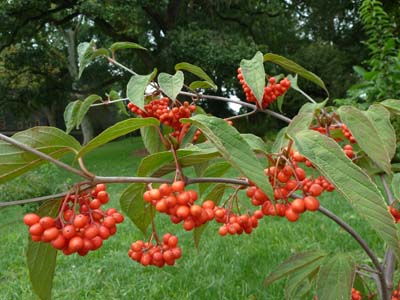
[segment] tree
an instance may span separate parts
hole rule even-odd
[[[80,45],[79,74],[98,56],[132,74],[127,86],[128,108],[137,116],[122,121],[108,128],[85,145],[81,145],[73,137],[54,127],[36,127],[10,137],[0,134],[0,159],[8,163],[1,164],[0,181],[6,181],[32,169],[44,162],[50,162],[82,178],[66,193],[22,201],[5,203],[0,206],[13,205],[31,201],[45,202],[38,212],[25,215],[24,220],[31,237],[27,252],[28,266],[34,291],[42,299],[50,298],[57,253],[85,255],[100,248],[105,240],[116,233],[118,224],[124,221],[124,216],[114,208],[101,209],[110,200],[105,184],[130,183],[120,198],[121,209],[144,234],[151,227],[150,239],[134,241],[128,250],[129,257],[145,266],[166,267],[181,258],[182,252],[176,235],[167,232],[161,236],[154,226],[154,219],[160,214],[168,214],[173,224],[181,223],[184,230],[194,232],[195,243],[199,243],[203,225],[214,220],[221,225],[218,232],[220,236],[250,234],[264,217],[282,217],[291,222],[296,222],[302,213],[318,212],[332,220],[353,237],[363,251],[365,256],[357,256],[351,253],[328,253],[316,250],[296,254],[283,263],[265,279],[267,285],[287,276],[286,298],[310,297],[315,283],[318,299],[360,299],[362,294],[371,298],[376,294],[361,283],[358,291],[353,288],[355,280],[363,282],[373,277],[379,299],[388,300],[398,295],[399,290],[394,288],[395,259],[400,258],[400,241],[395,224],[400,221],[400,212],[395,198],[399,198],[399,179],[398,166],[391,164],[396,144],[395,132],[390,122],[390,114],[400,114],[400,100],[390,99],[369,107],[365,112],[350,106],[335,108],[326,106],[327,101],[317,102],[298,88],[298,76],[311,81],[329,95],[325,84],[318,76],[285,57],[271,53],[257,52],[251,60],[242,59],[237,76],[247,102],[206,94],[197,88],[206,89],[215,87],[215,83],[202,68],[185,62],[176,64],[174,74],[163,73],[142,75],[115,60],[119,53],[129,48],[141,48],[138,44],[122,42],[98,50],[92,42]],[[143,158],[136,177],[110,177],[94,175],[85,165],[85,155],[94,149],[140,128],[142,133],[143,142],[150,154]],[[270,152],[261,139],[251,134],[241,134],[232,125],[232,120],[248,116],[248,113],[226,119],[208,115],[196,106],[201,98],[217,101],[231,102],[275,117],[289,124],[278,136]],[[385,253],[370,247],[361,235],[339,217],[320,205],[318,198],[322,193],[336,191],[347,201],[369,229],[368,233],[385,243]],[[292,120],[269,108],[291,88],[299,92],[309,101]],[[81,102],[74,102],[67,107],[66,114],[67,123],[79,126],[90,107],[98,104],[99,96],[91,95]],[[265,73],[264,62],[274,63],[290,73],[284,78]],[[79,164],[79,168],[59,160],[64,153],[71,153]],[[196,166],[197,177],[187,177],[187,168]],[[228,169],[239,174],[234,178],[222,178]],[[382,182],[381,188],[372,181],[376,176]],[[244,188],[246,192],[245,200],[237,195]],[[102,105],[120,103],[122,99],[116,99]],[[189,80],[187,74],[195,75],[196,81]],[[356,272],[361,267],[369,276]],[[187,187],[197,184],[198,192]],[[260,162],[256,153],[266,159]],[[304,171],[310,167],[309,175]],[[211,173],[218,177],[207,177]],[[384,256],[383,263],[378,259]]]

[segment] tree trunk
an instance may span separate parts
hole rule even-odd
[[[83,135],[83,145],[87,144],[94,136],[94,130],[91,122],[89,117],[86,115],[83,120],[81,124],[82,133]]]
[[[55,104],[54,104],[50,107],[43,107],[42,110],[47,119],[48,126],[57,127],[56,120]]]

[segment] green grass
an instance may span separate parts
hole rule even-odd
[[[168,231],[178,236],[183,254],[174,267],[143,267],[129,258],[127,252],[131,243],[144,237],[127,218],[123,224],[119,225],[117,234],[105,242],[102,248],[89,254],[85,257],[58,255],[53,292],[54,299],[237,299],[283,299],[284,279],[264,289],[263,282],[267,274],[277,265],[295,252],[317,249],[324,249],[333,253],[345,251],[351,251],[360,258],[368,261],[348,234],[320,213],[305,213],[299,221],[293,224],[283,219],[265,218],[260,221],[259,227],[250,235],[219,237],[217,224],[211,223],[204,232],[199,250],[195,248],[191,232],[185,232],[180,225],[173,225],[165,215],[157,216],[156,225],[159,235]],[[19,207],[10,207],[0,210],[0,299],[36,299],[30,285],[25,256],[25,250],[28,238],[27,229],[21,220],[26,209]],[[141,158],[135,155],[135,151],[143,148],[139,138],[130,138],[109,144],[89,154],[85,160],[88,168],[98,175],[108,176],[127,175],[133,176]],[[382,257],[383,245],[370,228],[361,222],[345,201],[334,193],[321,198],[322,204],[339,215],[354,227]],[[111,196],[110,206],[119,208],[118,198],[126,185],[117,184],[107,186]],[[48,185],[59,185],[66,181],[73,182],[70,175],[60,169],[54,169],[53,179]]]

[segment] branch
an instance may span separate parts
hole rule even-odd
[[[371,249],[363,238],[349,225],[344,221],[324,207],[320,206],[318,210],[323,214],[334,221],[354,238],[369,257],[377,270],[377,274],[379,278],[379,282],[381,286],[382,299],[386,300],[390,298],[388,298],[388,288],[386,282],[384,270],[378,259],[375,254]]]
[[[393,280],[396,262],[396,259],[394,254],[392,250],[388,248],[387,249],[384,258],[384,264],[383,262],[385,275],[387,285],[388,293],[391,293],[393,288]],[[389,205],[391,205],[395,200],[391,191],[389,187],[384,174],[380,174],[381,181],[382,181]]]
[[[55,194],[47,196],[40,197],[22,200],[19,200],[7,202],[0,202],[0,208],[10,206],[20,205],[29,203],[40,202],[50,200],[57,200],[64,197],[69,193],[65,192],[63,193]]]
[[[238,104],[242,106],[250,108],[254,110],[254,109],[258,109],[256,105],[241,101],[228,98],[217,96],[212,95],[196,94],[188,92],[181,91],[179,94],[181,95],[193,97],[200,97],[205,99],[209,99],[227,102]],[[266,110],[259,110],[261,112],[268,114],[285,122],[290,123],[292,120],[289,118],[273,111],[268,109],[264,109]]]
[[[72,167],[71,166],[60,161],[48,155],[37,150],[18,141],[12,138],[6,136],[0,133],[0,140],[2,140],[19,148],[23,150],[34,154],[38,156],[43,159],[53,163],[58,166],[68,171],[84,178],[89,178],[90,180],[90,177],[80,170]]]

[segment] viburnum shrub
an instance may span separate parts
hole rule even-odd
[[[27,252],[29,270],[33,288],[41,299],[51,298],[51,289],[57,253],[85,255],[97,249],[117,231],[117,224],[123,222],[124,216],[113,208],[102,208],[113,196],[106,191],[106,184],[122,183],[129,184],[121,195],[120,204],[123,212],[143,234],[143,238],[135,241],[126,241],[125,253],[134,261],[144,266],[169,267],[177,263],[185,250],[178,246],[177,231],[193,231],[197,244],[206,223],[217,222],[219,236],[249,234],[269,221],[267,217],[281,217],[290,222],[301,221],[301,214],[323,214],[352,236],[369,259],[349,253],[330,253],[318,250],[295,253],[267,276],[265,286],[287,276],[285,299],[383,299],[399,299],[398,289],[394,290],[395,262],[400,259],[400,238],[396,224],[399,220],[400,178],[398,166],[391,163],[396,147],[396,134],[390,122],[391,115],[400,115],[400,100],[391,99],[371,105],[365,112],[351,106],[333,107],[327,106],[329,95],[324,83],[318,76],[284,57],[270,53],[264,55],[259,52],[250,60],[243,59],[238,69],[238,78],[246,97],[243,101],[206,94],[206,89],[216,89],[215,83],[200,67],[187,63],[176,64],[176,74],[155,73],[139,75],[115,60],[115,51],[127,48],[142,48],[133,43],[115,43],[108,49],[99,49],[91,42],[80,45],[79,69],[81,73],[94,58],[101,56],[110,63],[132,74],[126,88],[126,99],[111,92],[106,99],[94,94],[70,103],[65,110],[66,132],[52,127],[35,127],[9,137],[0,134],[0,181],[9,180],[47,161],[83,178],[63,194],[46,196],[33,200],[2,203],[1,207],[35,201],[44,201],[39,211],[26,214],[23,219],[31,238]],[[138,129],[149,154],[141,160],[135,177],[109,177],[93,174],[85,165],[85,155],[98,147]],[[84,146],[68,133],[80,124],[91,106],[117,104],[125,103],[132,116],[108,128]],[[334,192],[348,201],[357,215],[367,226],[370,233],[385,244],[385,253],[374,251],[352,227],[321,204],[321,194]],[[270,150],[259,136],[239,133],[235,128],[234,120],[257,112],[268,114],[288,123],[279,133]],[[209,115],[198,106],[201,99],[237,103],[249,111],[223,120]],[[290,89],[298,91],[308,100],[292,120],[274,110],[275,104]],[[299,88],[297,81],[298,75],[323,88],[327,96],[325,101],[317,102]],[[170,222],[177,225],[173,232],[166,232],[161,228],[156,228],[154,220],[161,214],[168,215]],[[287,72],[286,76],[266,74],[264,67],[266,61],[277,64]],[[76,164],[70,165],[59,160],[64,153],[73,153]],[[184,71],[200,78],[192,83],[185,81]],[[197,166],[197,177],[187,177],[187,168]],[[229,169],[240,175],[234,178],[223,177]]]

